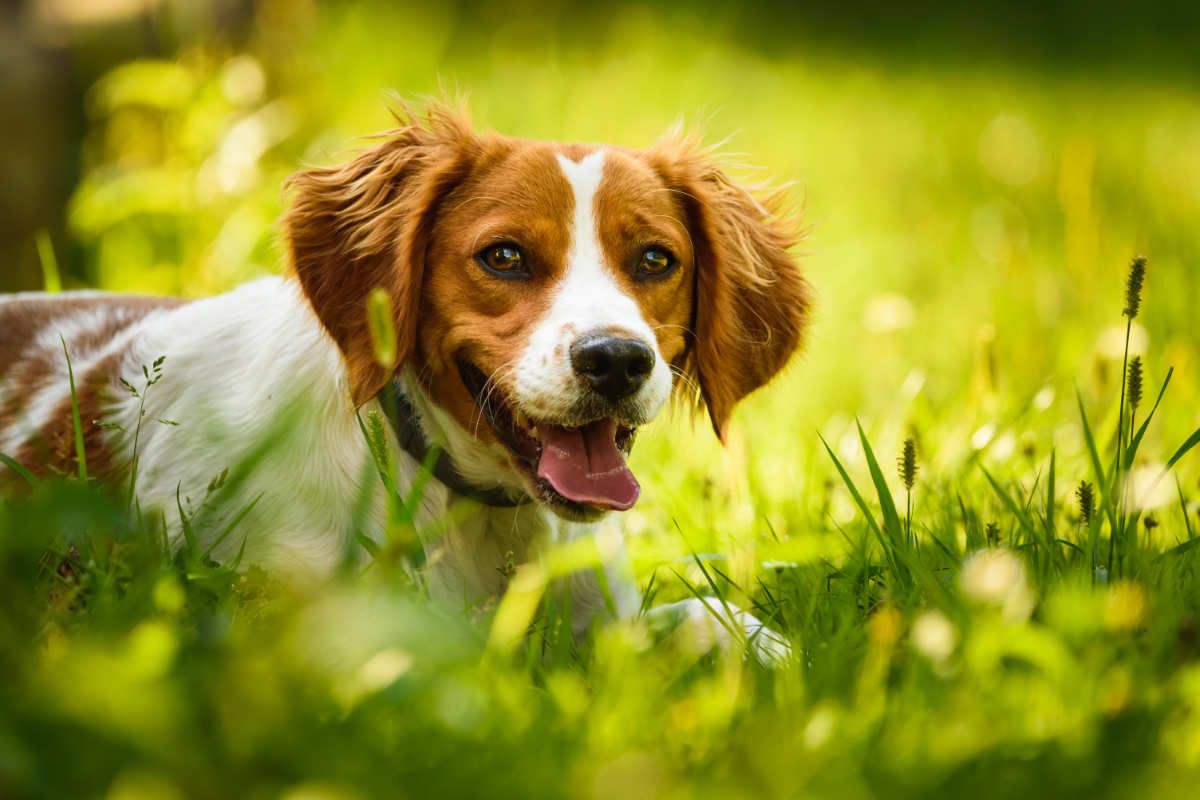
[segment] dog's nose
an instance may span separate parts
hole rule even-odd
[[[594,392],[611,401],[617,401],[637,391],[647,381],[655,362],[654,351],[639,339],[602,334],[594,334],[582,337],[574,342],[570,349],[571,362],[575,372],[587,381]]]

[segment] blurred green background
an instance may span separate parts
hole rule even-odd
[[[67,285],[201,296],[280,268],[277,222],[284,200],[280,182],[300,165],[344,159],[363,136],[389,126],[388,92],[407,97],[465,94],[477,124],[513,135],[645,145],[679,119],[777,181],[793,181],[811,233],[803,247],[819,299],[813,336],[792,391],[777,391],[810,431],[837,413],[873,415],[892,409],[901,386],[942,410],[959,399],[982,364],[974,389],[1024,406],[1049,381],[1069,396],[1072,382],[1104,381],[1116,287],[1130,255],[1141,250],[1151,257],[1156,312],[1137,337],[1177,367],[1180,387],[1196,386],[1194,307],[1200,279],[1200,108],[1197,104],[1200,16],[1195,4],[1017,3],[888,5],[865,2],[726,7],[716,3],[575,6],[567,3],[455,3],[46,0],[7,11],[5,106],[15,111],[4,133],[3,291],[41,287],[37,231],[48,231]]]
[[[422,796],[423,780],[459,796],[1028,796],[1183,795],[1200,764],[1200,671],[1196,667],[1196,550],[1165,567],[1154,552],[1192,538],[1200,489],[1194,464],[1183,462],[1175,481],[1154,482],[1163,461],[1200,422],[1200,7],[1195,3],[870,3],[572,5],[564,2],[328,3],[282,0],[43,0],[1,9],[0,291],[42,288],[58,274],[63,286],[205,296],[282,267],[278,227],[285,177],[302,165],[343,160],[363,136],[390,126],[388,96],[465,95],[477,125],[517,136],[647,145],[678,119],[775,181],[792,181],[810,231],[801,249],[819,299],[809,347],[783,378],[740,410],[729,448],[720,449],[703,425],[668,419],[639,439],[634,466],[648,491],[625,519],[643,581],[665,564],[704,586],[689,553],[722,552],[734,581],[774,576],[752,593],[802,654],[790,671],[772,678],[647,650],[638,630],[605,630],[584,670],[563,658],[514,666],[480,657],[480,631],[389,592],[362,597],[352,583],[315,598],[265,588],[266,578],[170,570],[130,544],[123,511],[69,489],[0,512],[0,558],[11,580],[0,662],[15,674],[11,714],[0,717],[0,793],[126,797],[227,796],[235,785],[261,797]],[[1174,366],[1172,389],[1133,469],[1135,507],[1155,517],[1132,581],[1106,589],[1089,564],[1064,564],[1020,546],[1023,518],[987,484],[981,465],[1021,497],[1044,490],[1049,454],[1056,453],[1059,530],[1079,525],[1072,489],[1089,474],[1076,389],[1105,449],[1116,425],[1124,330],[1122,284],[1131,255],[1150,256],[1145,309],[1133,326],[1132,350],[1145,358],[1150,394]],[[869,529],[819,441],[818,431],[858,481],[868,473],[854,419],[861,419],[887,469],[905,435],[916,438],[923,468],[915,500],[930,583],[907,592],[868,552]],[[998,539],[1024,555],[1038,607],[1012,624],[976,602],[961,557],[995,520]],[[83,620],[70,594],[47,611],[16,592],[32,582],[22,567],[46,541],[99,554]],[[1000,593],[1027,591],[1025,569],[1002,559]]]

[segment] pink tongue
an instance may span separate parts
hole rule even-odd
[[[626,465],[624,459],[615,444],[616,424],[614,420],[600,420],[580,429],[570,429],[554,426],[539,426],[537,433],[543,447],[537,470],[538,476],[548,481],[555,490],[568,499],[578,503],[617,510],[626,510],[633,506],[640,494],[639,484]]]

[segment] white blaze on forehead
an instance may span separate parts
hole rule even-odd
[[[604,155],[603,150],[596,150],[577,163],[559,154],[557,160],[572,189],[574,202],[571,242],[564,288],[573,276],[577,281],[581,278],[613,288],[623,298],[632,302],[614,285],[604,266],[604,256],[600,242],[593,208],[595,197],[603,177]]]
[[[574,202],[571,223],[571,236],[564,275],[554,292],[549,310],[535,328],[515,371],[517,398],[527,412],[535,416],[559,418],[575,406],[583,390],[570,362],[570,347],[580,336],[593,331],[605,330],[638,338],[655,351],[655,365],[649,379],[633,398],[648,421],[659,410],[669,395],[671,383],[669,367],[664,362],[652,330],[644,318],[636,301],[621,288],[607,263],[600,239],[595,208],[595,198],[603,179],[605,156],[603,149],[597,149],[577,162],[562,155],[557,156],[558,163],[571,188]]]

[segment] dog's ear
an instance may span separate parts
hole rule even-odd
[[[649,151],[652,159],[685,210],[694,249],[695,275],[692,339],[683,366],[697,382],[717,436],[723,440],[735,404],[773,378],[802,344],[811,305],[809,286],[790,250],[801,238],[797,219],[781,213],[782,191],[754,192],[729,180],[710,153],[691,140],[672,135]]]
[[[427,246],[440,201],[459,183],[469,169],[475,138],[463,116],[443,106],[432,106],[419,120],[406,112],[397,116],[402,126],[379,137],[383,140],[344,165],[303,171],[289,180],[295,195],[285,221],[291,264],[314,311],[342,352],[348,368],[351,396],[356,407],[376,395],[412,353],[416,343],[419,303]],[[394,317],[396,364],[379,364],[368,321],[368,298],[377,287],[387,294]]]

